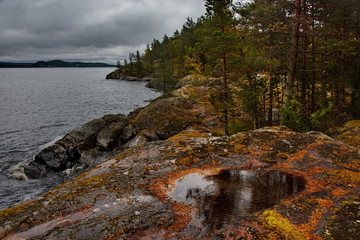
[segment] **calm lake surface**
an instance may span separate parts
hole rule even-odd
[[[28,199],[45,191],[62,181],[57,175],[41,180],[32,180],[26,181],[15,179],[21,177],[21,165],[31,160],[42,146],[64,135],[73,129],[81,126],[92,119],[99,118],[106,114],[115,114],[120,113],[127,114],[137,108],[148,104],[143,100],[149,100],[158,97],[159,93],[145,87],[145,83],[105,80],[105,76],[114,69],[110,68],[24,68],[0,69],[0,210]]]

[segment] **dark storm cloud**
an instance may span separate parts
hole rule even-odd
[[[153,38],[161,39],[164,34],[172,34],[176,29],[180,29],[188,16],[195,19],[204,13],[203,0],[0,0],[0,61],[13,61],[61,58],[66,60],[113,61],[124,58],[130,51],[134,51],[139,48],[143,48],[146,43],[150,43]]]

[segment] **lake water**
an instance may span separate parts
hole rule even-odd
[[[17,171],[22,163],[30,161],[42,146],[95,118],[99,118],[106,114],[128,113],[137,108],[148,104],[143,100],[149,100],[158,97],[159,93],[145,87],[145,83],[105,80],[105,76],[114,69],[110,68],[42,68],[0,69],[0,210],[30,198],[43,192],[62,181],[57,175],[46,179],[25,181],[13,179],[22,175]]]

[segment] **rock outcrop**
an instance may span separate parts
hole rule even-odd
[[[350,145],[354,147],[360,148],[360,120],[355,120],[347,122],[341,127],[335,128],[330,130],[329,133],[332,136],[336,139]]]
[[[185,129],[191,125],[195,124],[197,121],[196,116],[189,111],[195,106],[188,100],[183,98],[174,97],[174,98],[160,99],[150,104],[139,112],[133,119],[133,124],[137,126],[140,129],[149,129],[153,130],[160,139],[166,139],[175,134]]]
[[[358,235],[360,183],[360,157],[359,149],[349,146],[318,133],[297,133],[283,127],[272,127],[237,134],[230,137],[214,137],[202,130],[189,130],[183,131],[166,140],[154,141],[131,148],[113,157],[87,172],[28,202],[0,212],[0,239],[7,239],[256,239],[355,239]],[[238,212],[245,209],[257,208],[259,203],[250,201],[259,193],[259,189],[250,190],[239,185],[238,196],[228,192],[228,187],[237,187],[230,182],[241,175],[245,176],[243,184],[248,187],[251,171],[274,172],[280,177],[261,178],[264,184],[281,181],[295,193],[265,209],[256,210],[243,217],[236,217]],[[202,178],[201,182],[184,192],[193,202],[179,201],[174,197],[173,192],[177,184],[187,176],[197,176]],[[264,187],[262,191],[269,193],[267,200],[271,201],[282,191]],[[251,204],[238,209],[236,203],[249,200]],[[223,190],[224,197],[212,194]],[[142,136],[155,134],[143,132]]]
[[[131,81],[149,82],[155,81],[154,80],[154,78],[150,76],[146,76],[142,77],[127,75],[123,73],[122,69],[118,69],[110,73],[106,76],[106,79],[120,80]],[[152,88],[150,85],[148,87]]]
[[[356,239],[359,235],[360,197],[360,152],[356,144],[350,146],[319,132],[297,133],[285,127],[270,127],[219,137],[211,133],[223,127],[219,111],[215,106],[219,100],[216,92],[217,80],[206,81],[202,78],[192,76],[183,79],[170,98],[155,100],[146,107],[138,109],[128,115],[111,115],[89,122],[81,128],[70,133],[54,145],[44,149],[30,166],[34,175],[43,176],[49,171],[57,171],[82,163],[82,157],[94,148],[98,151],[119,148],[121,152],[88,171],[36,198],[19,205],[0,212],[0,239]],[[355,131],[352,122],[336,136]],[[253,184],[258,184],[258,188],[248,188]],[[178,183],[184,183],[179,192]]]
[[[199,126],[203,125],[209,129],[214,126],[222,125],[216,117],[220,115],[215,108],[207,102],[197,102],[186,97],[178,96],[174,92],[174,97],[170,97],[165,99],[160,98],[152,102],[146,107],[137,109],[127,116],[121,114],[115,115],[107,115],[99,119],[92,120],[80,128],[72,131],[53,145],[46,148],[36,155],[35,160],[25,167],[24,173],[30,178],[39,178],[46,177],[50,171],[61,172],[78,165],[91,166],[92,162],[88,159],[88,155],[96,152],[98,156],[103,151],[111,151],[118,148],[123,149],[159,139],[164,140],[174,135],[187,128]],[[209,122],[208,116],[211,116],[212,125],[204,122]]]
[[[84,151],[90,150],[98,146],[106,150],[116,146],[119,144],[122,129],[127,125],[127,117],[121,114],[115,115],[106,115],[99,119],[92,120],[81,127],[73,130],[54,144],[44,149],[35,156],[35,160],[25,167],[24,172],[29,178],[38,178],[45,177],[49,171],[59,172],[73,167],[74,165],[83,163],[81,158]]]

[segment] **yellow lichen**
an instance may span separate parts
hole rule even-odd
[[[24,210],[27,205],[28,204],[21,204],[16,206],[0,211],[0,221],[2,218],[6,219],[6,217],[14,214],[17,213],[24,211]]]
[[[176,165],[191,166],[195,163],[195,161],[194,157],[190,156],[190,157],[181,158],[176,160]]]
[[[281,153],[283,152],[279,153],[278,152],[278,157],[282,159],[288,159],[289,157],[289,155],[285,153]]]
[[[284,239],[292,240],[298,240],[305,239],[305,238],[301,231],[293,224],[288,220],[280,215],[280,214],[273,210],[268,210],[263,213],[263,217],[265,217],[265,221],[267,226],[273,230]]]
[[[345,169],[338,169],[340,170],[335,170],[326,172],[326,173],[329,177],[328,181],[330,182],[328,183],[338,183],[346,185],[355,184],[359,184],[360,182],[360,172],[355,172]]]
[[[209,137],[210,136],[206,134],[199,131],[189,130],[185,130],[171,137],[166,140],[167,141],[177,142],[187,140],[193,138],[205,137]]]
[[[250,153],[249,151],[244,145],[240,144],[236,144],[233,148],[233,152],[235,153],[242,154],[246,154]]]

